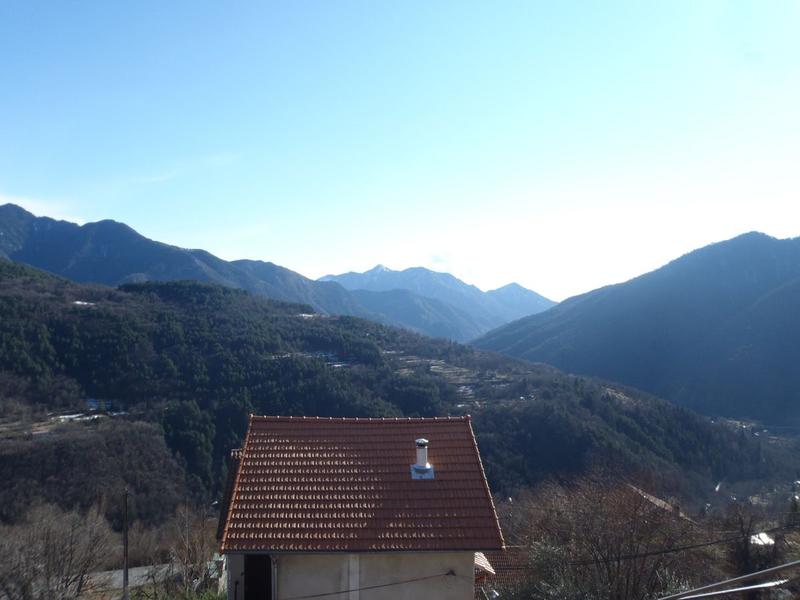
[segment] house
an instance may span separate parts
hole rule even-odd
[[[502,549],[503,540],[469,417],[377,419],[251,416],[243,448],[233,454],[229,490],[220,519],[221,554],[225,555],[227,592],[229,600],[302,600],[316,598],[332,600],[471,599],[474,593],[474,553]]]

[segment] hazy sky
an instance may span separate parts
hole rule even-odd
[[[556,299],[635,276],[692,249],[754,229],[782,238],[800,234],[800,1],[506,2],[429,1],[136,2],[1,0],[0,5],[0,201],[14,201],[40,214],[84,221],[112,218],[129,224],[148,237],[187,247],[202,247],[223,257],[267,259],[312,277],[386,264],[394,269],[418,265],[448,271],[487,290],[513,280]]]

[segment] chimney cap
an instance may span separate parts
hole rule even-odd
[[[428,446],[429,442],[430,441],[425,438],[419,438],[415,440],[415,442],[417,447],[424,448]]]

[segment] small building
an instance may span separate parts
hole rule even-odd
[[[529,549],[521,546],[507,546],[502,550],[483,553],[481,561],[476,555],[475,568],[476,579],[475,592],[475,600],[491,600],[504,598],[520,590],[531,577],[531,568],[529,564]]]
[[[231,600],[366,600],[413,599],[470,600],[474,594],[474,553],[503,549],[503,540],[469,417],[377,419],[251,416],[243,448],[232,453],[229,485],[220,520],[221,553],[226,557],[227,596]]]

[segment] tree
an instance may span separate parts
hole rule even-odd
[[[99,569],[112,547],[113,534],[99,509],[94,508],[85,515],[74,512],[64,512],[55,507],[48,505],[32,509],[24,523],[0,529],[0,550],[4,559],[0,564],[0,596],[12,600],[74,600],[93,586],[88,574]]]
[[[187,506],[180,506],[168,531],[172,543],[169,550],[169,561],[165,564],[158,564],[154,561],[147,574],[148,584],[134,592],[133,600],[191,600],[216,597],[214,591],[215,581],[209,572],[208,565],[215,551],[214,527],[209,515],[204,509],[193,509]]]
[[[198,479],[201,489],[210,489],[213,478],[212,467],[212,458],[215,427],[210,414],[201,410],[194,400],[180,402],[173,402],[168,405],[164,412],[163,423],[167,444],[185,460],[188,472]]]
[[[736,533],[736,537],[728,549],[728,556],[734,576],[747,574],[769,568],[783,562],[785,551],[785,544],[782,536],[765,534],[763,530],[771,528],[773,524],[766,520],[764,514],[753,506],[736,503],[729,508],[723,523],[725,528]],[[756,600],[760,597],[758,591],[751,591],[742,596],[750,600]]]
[[[530,578],[516,590],[505,591],[513,598],[543,600],[647,600],[681,589],[702,555],[669,551],[691,542],[695,529],[694,524],[664,502],[631,485],[620,483],[609,483],[596,474],[568,487],[546,485],[515,508],[517,540],[528,547]]]
[[[174,542],[171,552],[171,559],[179,575],[184,594],[188,595],[191,591],[202,590],[208,587],[211,583],[207,566],[208,562],[214,554],[215,546],[212,530],[209,526],[210,520],[209,516],[205,510],[192,510],[186,505],[178,508],[174,522]]]

